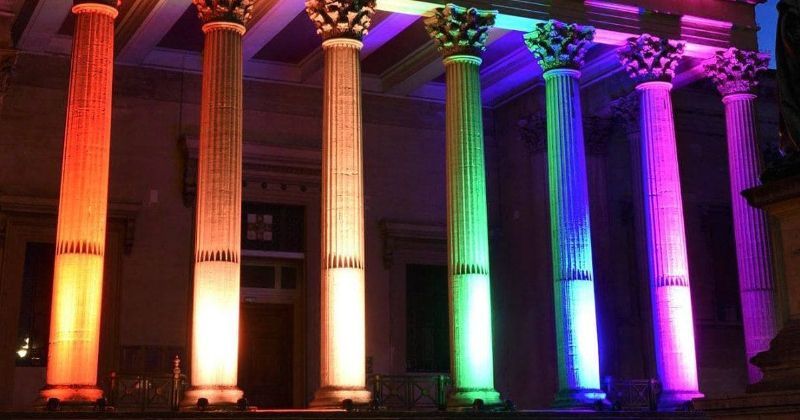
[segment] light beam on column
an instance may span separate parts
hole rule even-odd
[[[361,77],[359,55],[375,6],[375,0],[307,0],[305,9],[323,40],[324,67],[323,98],[321,238],[321,344],[320,387],[311,403],[311,407],[341,407],[343,400],[348,399],[357,404],[370,402],[371,393],[366,390],[365,364],[365,293],[364,240],[364,216],[362,142]]]
[[[426,28],[443,56],[446,78],[446,169],[449,293],[452,391],[448,398],[448,408],[458,408],[472,405],[478,398],[488,405],[500,404],[499,394],[494,390],[487,204],[485,175],[481,93],[479,76],[480,56],[485,47],[488,29],[493,25],[497,11],[485,11],[448,4],[443,8],[436,8],[433,16],[425,20]]]
[[[552,21],[545,23],[538,23],[533,31],[523,37],[542,69],[546,87],[548,179],[550,196],[550,208],[559,387],[555,405],[561,407],[587,406],[605,398],[605,393],[600,390],[598,340],[596,319],[589,205],[584,138],[579,85],[580,69],[594,33],[594,28]]]
[[[75,1],[72,11],[76,16],[71,63],[57,231],[47,375],[47,386],[40,392],[43,399],[57,398],[64,404],[91,404],[103,394],[97,386],[97,368],[100,336],[102,291],[107,212],[112,95],[114,39],[114,20],[117,16],[116,1],[92,1]]]
[[[203,62],[196,211],[192,341],[191,387],[185,392],[183,406],[195,405],[200,398],[205,398],[211,406],[235,405],[244,393],[237,387],[238,366],[242,176],[243,61],[242,56],[242,37],[253,6],[254,0],[193,0],[203,24],[202,29],[205,35]]]
[[[628,73],[638,83],[636,88],[640,95],[640,110],[642,175],[653,320],[656,362],[662,393],[659,404],[662,408],[674,408],[702,395],[698,390],[693,318],[680,180],[673,112],[670,94],[674,70],[683,54],[683,45],[645,34],[635,38],[630,38],[619,53],[620,60]]]
[[[759,178],[762,168],[757,139],[754,90],[758,83],[758,74],[768,68],[769,55],[751,51],[745,51],[731,48],[716,53],[713,62],[706,66],[707,73],[722,94],[726,118],[728,157],[741,306],[742,310],[749,382],[756,383],[762,378],[761,370],[748,362],[752,357],[761,352],[768,350],[770,342],[777,332],[779,321],[776,312],[775,289],[766,213],[748,205],[741,192],[760,185]]]

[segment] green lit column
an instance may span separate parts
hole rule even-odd
[[[594,28],[552,21],[538,23],[532,31],[524,36],[525,42],[542,68],[546,91],[548,176],[550,209],[559,387],[554,406],[563,407],[591,406],[606,396],[600,389],[598,340],[595,307],[589,203],[582,115],[579,85],[580,67],[594,34]]]
[[[484,49],[488,30],[493,24],[497,12],[464,8],[448,3],[444,8],[437,8],[433,16],[425,20],[426,28],[443,55],[446,74],[446,170],[449,292],[450,304],[451,372],[453,390],[448,398],[448,408],[455,409],[471,406],[477,400],[481,400],[486,406],[500,404],[499,394],[494,390],[488,233],[481,96],[479,76],[480,54]]]

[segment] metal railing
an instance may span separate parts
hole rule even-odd
[[[180,365],[180,360],[177,355],[173,362],[173,374],[119,374],[115,372],[111,372],[108,385],[107,396],[109,405],[120,411],[177,411],[183,394],[186,378],[181,372]]]
[[[380,410],[443,410],[446,406],[447,389],[451,380],[448,375],[385,375],[377,374],[368,377],[368,384],[373,393],[374,408]]]
[[[656,411],[658,406],[658,402],[660,395],[660,383],[655,379],[623,380],[615,380],[610,377],[606,379],[606,387],[607,399],[611,402],[613,410],[643,410]]]

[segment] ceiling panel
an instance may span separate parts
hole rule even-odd
[[[372,54],[367,57],[362,63],[362,68],[365,73],[376,74],[380,74],[392,66],[400,62],[422,46],[431,41],[425,29],[423,18],[420,18],[407,28]]]
[[[305,11],[302,11],[281,31],[266,44],[253,58],[261,60],[275,61],[292,64],[297,64],[320,46],[321,42],[320,36],[316,34],[316,29],[311,21]]]
[[[204,35],[202,31],[202,25],[201,21],[198,17],[197,10],[194,5],[189,5],[186,10],[157,45],[158,47],[197,52],[201,52],[203,48]]]

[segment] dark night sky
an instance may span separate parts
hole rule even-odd
[[[777,0],[768,0],[764,3],[756,6],[756,16],[757,22],[761,29],[758,33],[758,38],[759,50],[771,53],[773,57],[769,67],[775,68],[774,54],[776,25],[777,23],[777,12],[776,8]]]

